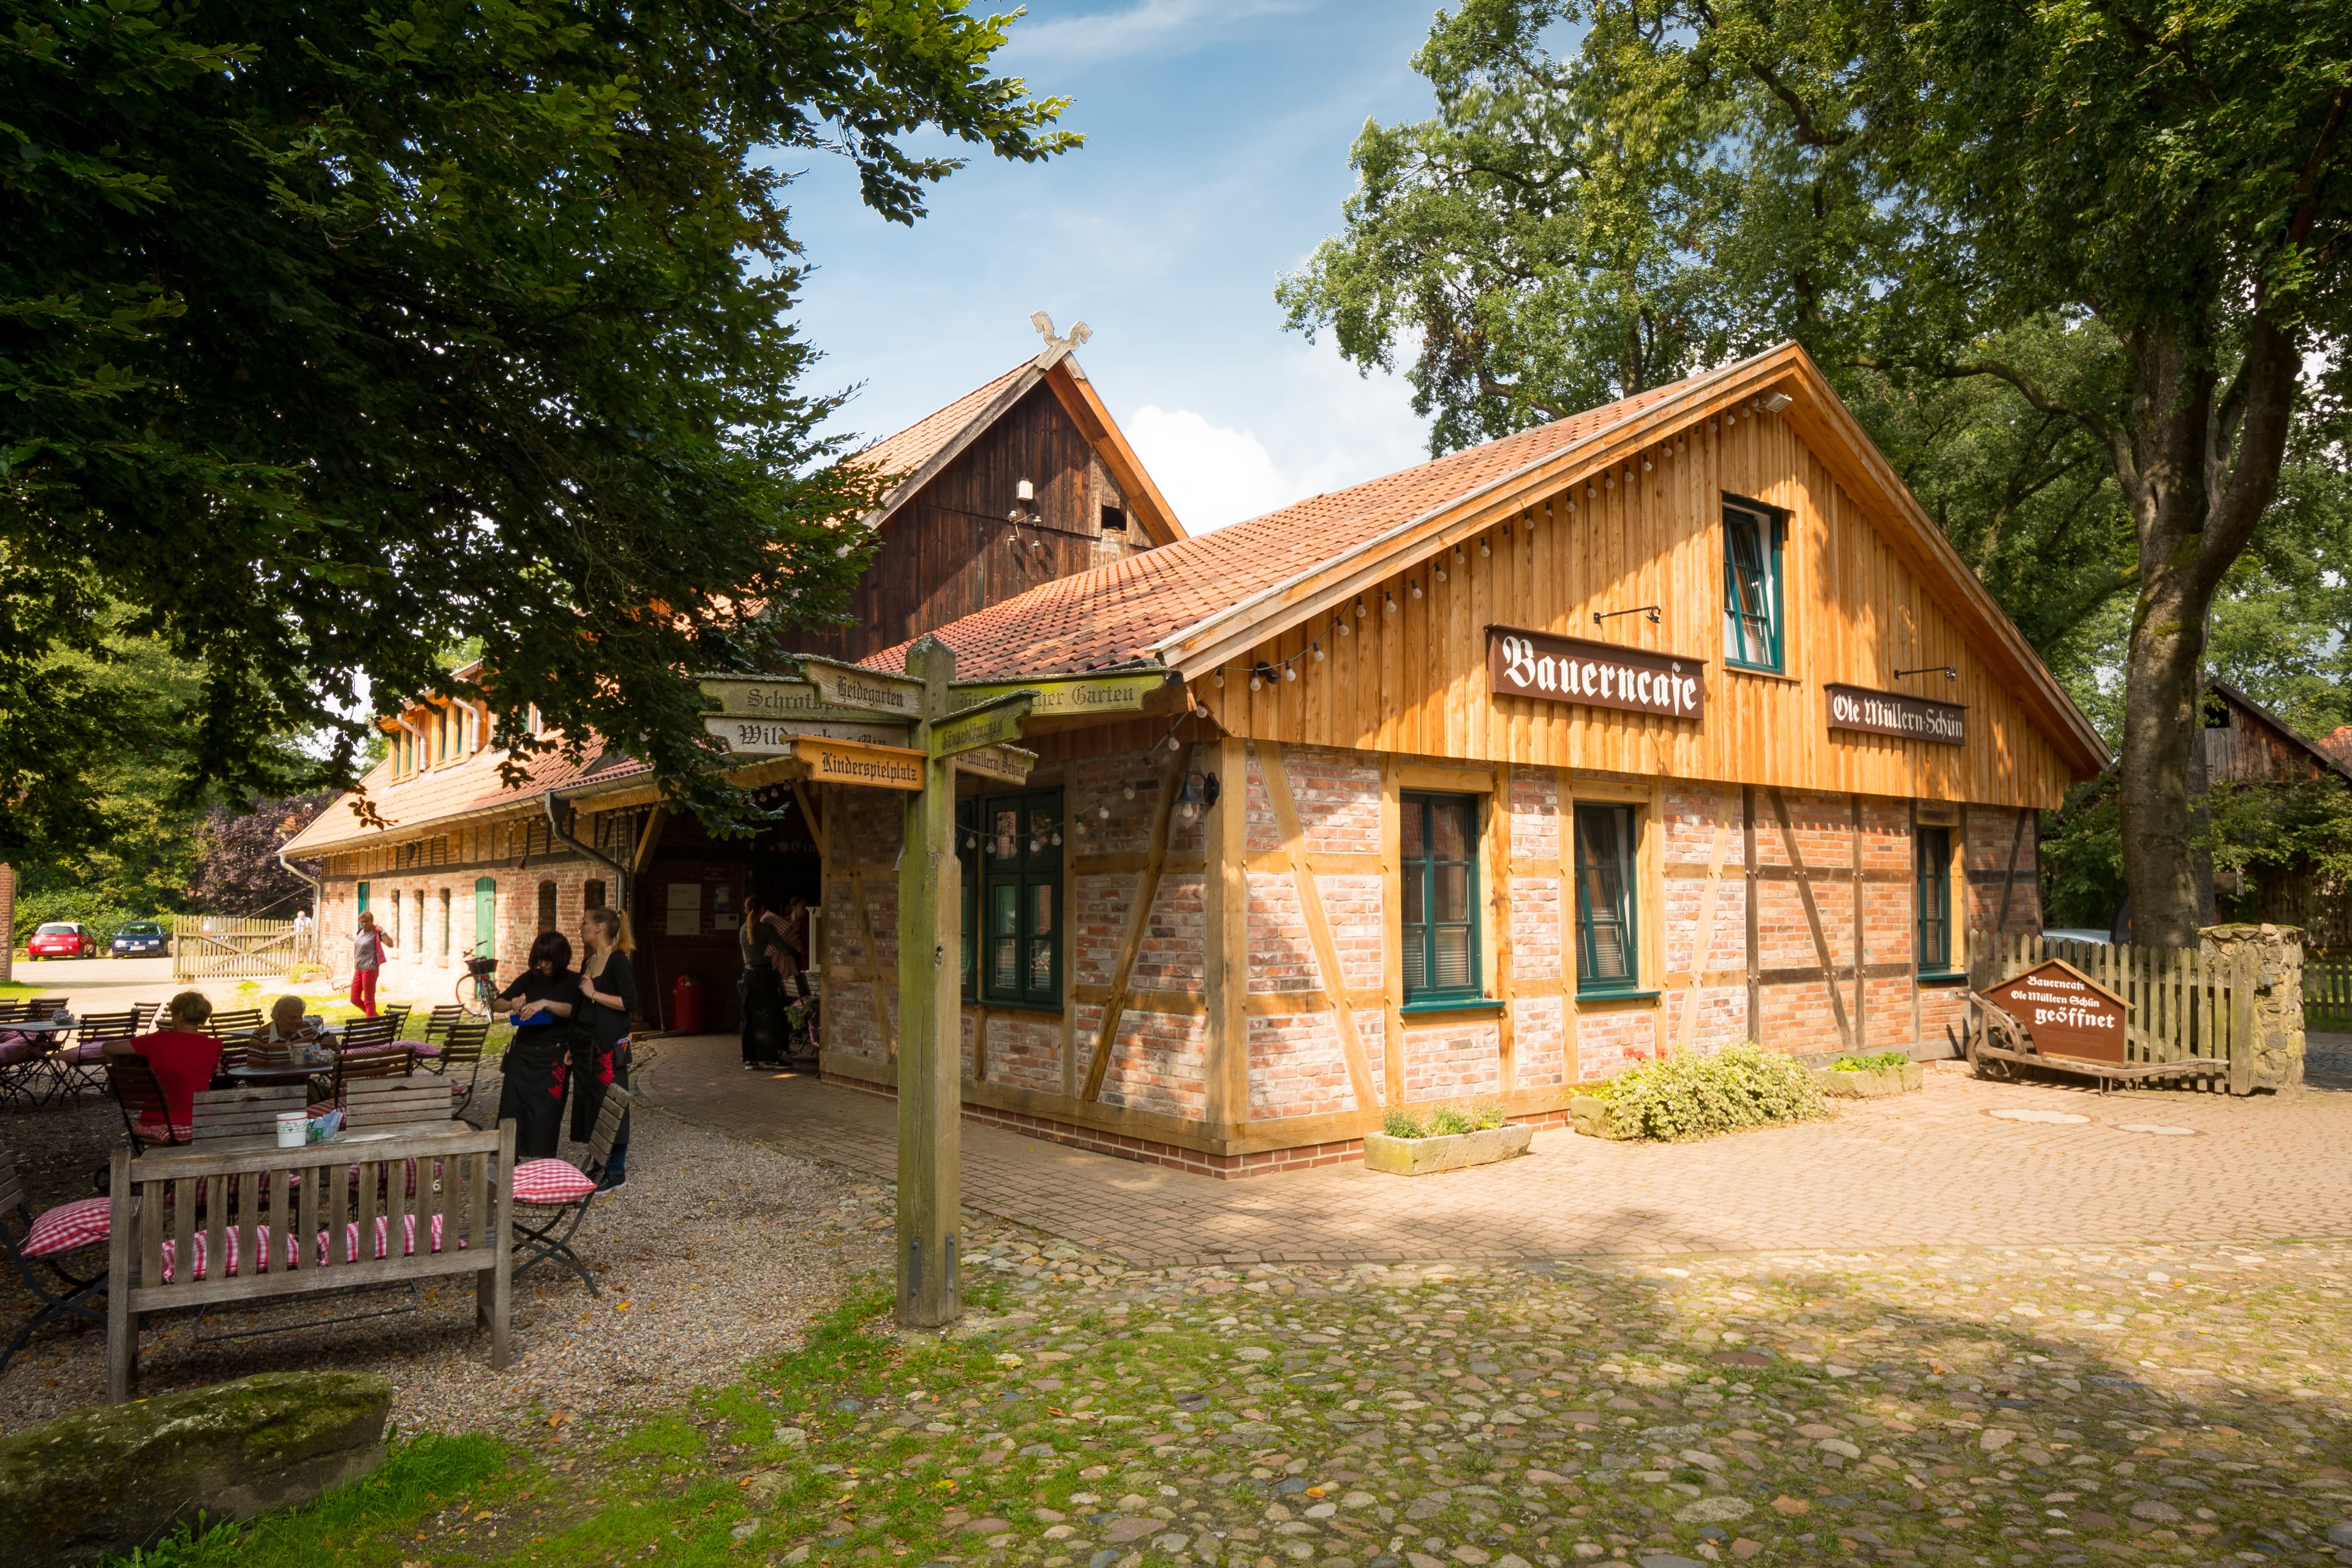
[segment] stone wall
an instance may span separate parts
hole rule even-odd
[[[2254,1002],[2254,1055],[2252,1087],[2299,1091],[2305,1079],[2305,1032],[2303,1002],[2304,943],[2301,929],[2266,923],[2222,925],[2205,929],[2200,946],[2206,958],[2232,965],[2244,954],[2252,954],[2260,973]]]

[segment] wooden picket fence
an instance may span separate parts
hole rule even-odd
[[[173,920],[172,946],[174,979],[184,980],[279,974],[306,954],[299,951],[296,922],[210,915],[181,915]]]
[[[2242,951],[2231,958],[2209,956],[2200,950],[2047,940],[2042,937],[1976,932],[1970,938],[1970,984],[1980,993],[2051,957],[2063,960],[2126,1002],[2126,1059],[2140,1063],[2212,1059],[2215,1078],[2229,1078],[2239,1093],[2252,1089],[2258,961],[2252,952]]]
[[[2352,952],[2306,955],[2304,973],[2304,1010],[2306,1031],[2352,1032]]]

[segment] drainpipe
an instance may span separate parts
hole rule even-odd
[[[551,789],[542,794],[542,805],[552,839],[581,856],[608,867],[614,873],[614,907],[625,912],[630,905],[630,874],[619,863],[570,837],[562,826],[556,809],[557,790]]]
[[[311,938],[313,944],[311,952],[302,956],[314,962],[318,961],[320,935],[320,923],[323,917],[323,885],[321,880],[302,870],[289,859],[281,848],[277,854],[278,862],[283,868],[310,888],[313,895]]]

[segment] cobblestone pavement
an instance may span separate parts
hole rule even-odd
[[[2344,1468],[2352,1395],[2342,1355],[2352,1249],[2338,1245],[2002,1248],[1978,1252],[1784,1253],[1704,1260],[1130,1268],[1102,1254],[983,1224],[971,1261],[989,1306],[948,1340],[912,1338],[884,1355],[837,1355],[822,1378],[753,1372],[751,1397],[713,1397],[668,1456],[740,1476],[731,1496],[696,1522],[756,1560],[832,1568],[868,1560],[1047,1568],[1560,1568],[1595,1558],[1659,1568],[1923,1559],[1966,1567],[2352,1563],[2352,1472]]]
[[[1079,1151],[967,1122],[962,1131],[966,1207],[1108,1249],[1134,1264],[1706,1254],[1784,1249],[2320,1238],[2352,1236],[2352,1093],[2317,1087],[2292,1099],[2142,1090],[2101,1095],[2084,1087],[1979,1083],[1958,1063],[1932,1064],[1922,1093],[1842,1105],[1836,1120],[1679,1145],[1612,1144],[1558,1130],[1538,1132],[1530,1155],[1504,1164],[1413,1180],[1374,1174],[1353,1163],[1229,1183]],[[895,1105],[886,1099],[812,1079],[741,1072],[733,1040],[665,1041],[663,1064],[643,1080],[654,1101],[726,1131],[887,1179],[895,1173]]]

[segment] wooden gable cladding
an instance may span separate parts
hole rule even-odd
[[[1128,508],[1127,500],[1050,381],[1041,378],[878,525],[879,547],[848,605],[856,625],[797,630],[779,640],[779,649],[856,660],[1102,561],[1102,508]],[[1036,497],[1013,521],[1018,482],[1030,480]],[[1149,542],[1146,529],[1130,523],[1136,547]]]
[[[1306,622],[1193,684],[1219,725],[1246,738],[1735,784],[2043,807],[2058,805],[2073,770],[1993,662],[1979,656],[1978,612],[1925,585],[1945,565],[1889,543],[1897,531],[1880,526],[1788,416],[1758,415],[1743,403],[1647,432],[1642,447],[1613,450],[1604,467],[1575,470],[1507,513],[1477,517],[1412,567],[1319,609]],[[1705,661],[1707,693],[1702,720],[1676,720],[1489,695],[1487,626],[1531,627]],[[1772,675],[1725,668],[1722,503],[1729,497],[1776,508],[1783,517],[1784,669]],[[1916,693],[1967,706],[1971,733],[1966,746],[1952,747],[1828,729],[1826,687],[1839,683]],[[1895,679],[1895,669],[1949,664],[1960,676]],[[1594,626],[1592,615],[1660,605],[1658,624],[1631,614]],[[1295,680],[1277,668],[1252,692],[1251,665],[1289,662]]]

